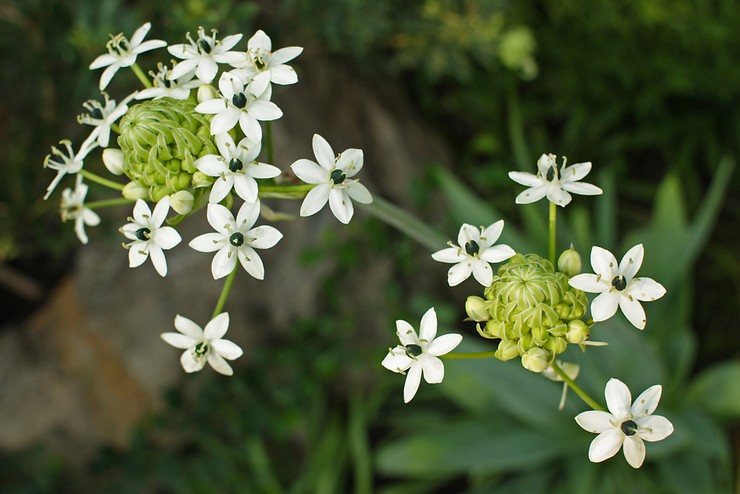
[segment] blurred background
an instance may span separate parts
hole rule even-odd
[[[0,0],[0,493],[472,493],[736,493],[740,445],[740,289],[740,189],[735,168],[740,132],[740,4],[730,0],[561,0],[557,1],[349,0],[236,1]],[[179,353],[158,339],[180,313],[204,326],[222,287],[210,277],[210,257],[182,246],[168,253],[169,275],[161,280],[149,265],[130,270],[117,228],[125,223],[128,208],[107,210],[84,248],[58,214],[59,188],[47,202],[41,199],[55,173],[42,168],[43,157],[63,138],[79,145],[89,131],[75,122],[85,100],[99,97],[98,74],[86,69],[113,33],[130,34],[147,20],[153,23],[149,37],[179,44],[199,27],[246,35],[239,49],[258,28],[268,32],[274,49],[298,44],[306,49],[294,63],[300,83],[275,89],[274,99],[286,115],[274,124],[276,164],[285,171],[296,158],[311,158],[311,135],[319,132],[339,151],[353,146],[365,150],[363,180],[374,194],[400,206],[433,227],[440,239],[454,238],[461,222],[488,225],[503,217],[507,224],[502,241],[523,252],[546,252],[546,203],[514,207],[520,188],[506,177],[510,169],[533,171],[540,153],[566,155],[570,163],[593,162],[588,181],[604,188],[604,196],[576,199],[559,215],[559,249],[573,243],[587,262],[591,245],[600,245],[620,256],[635,243],[645,244],[646,258],[640,273],[664,283],[669,295],[647,306],[648,328],[640,333],[618,316],[596,327],[592,337],[611,345],[565,355],[582,366],[579,383],[599,400],[608,377],[619,377],[636,393],[657,382],[664,386],[659,413],[673,421],[677,432],[664,442],[649,445],[646,464],[635,472],[620,456],[597,466],[587,461],[591,439],[572,419],[586,407],[572,394],[563,412],[557,410],[560,386],[524,370],[517,362],[448,361],[443,385],[423,385],[411,405],[402,404],[403,378],[381,369],[380,362],[395,338],[394,319],[404,319],[415,325],[429,306],[438,309],[441,332],[463,332],[468,349],[488,348],[465,319],[464,299],[480,291],[473,281],[451,290],[445,283],[447,266],[431,262],[430,251],[360,209],[346,228],[327,212],[306,220],[276,224],[286,238],[264,256],[267,274],[263,282],[240,275],[225,309],[232,315],[228,337],[246,349],[230,379],[210,371],[185,376],[178,362]],[[121,69],[107,92],[118,101],[138,87],[134,75]],[[185,241],[210,229],[203,218],[183,222],[181,233]],[[147,72],[169,56],[158,50],[138,58]],[[276,211],[296,213],[298,204],[278,200],[269,204]],[[90,198],[107,198],[105,190],[91,187]],[[104,172],[103,163],[85,163]]]

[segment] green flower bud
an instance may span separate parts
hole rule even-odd
[[[544,348],[548,350],[553,354],[557,355],[565,351],[568,343],[566,339],[562,337],[552,336],[544,343]]]
[[[530,349],[521,357],[522,365],[527,369],[533,372],[539,373],[545,370],[550,365],[551,357],[548,351],[538,347],[535,347]]]
[[[138,183],[132,181],[125,185],[122,192],[123,197],[130,200],[145,199],[149,198],[149,188],[145,187]]]
[[[573,320],[568,323],[568,329],[565,336],[568,342],[575,344],[581,343],[587,339],[590,333],[590,328],[581,320]]]
[[[211,177],[197,170],[192,177],[192,183],[193,187],[197,188],[204,187],[211,187],[215,180],[215,177]]]
[[[505,361],[510,360],[519,356],[519,353],[516,342],[511,340],[502,340],[499,344],[497,349],[495,353],[495,357],[501,361]]]
[[[490,320],[490,315],[487,309],[489,304],[483,298],[476,296],[469,296],[466,301],[465,305],[466,313],[471,320],[478,322],[484,322]]]
[[[191,211],[194,203],[194,198],[190,191],[182,190],[175,193],[170,196],[170,204],[173,209],[179,214],[184,215]]]
[[[501,335],[504,334],[501,329],[504,329],[504,323],[496,321],[488,321],[482,328],[480,324],[476,325],[479,334],[485,338],[491,339],[496,338],[501,338],[503,339]]]
[[[580,274],[582,268],[581,255],[575,250],[571,244],[570,248],[562,253],[559,258],[557,263],[558,265],[558,269],[569,277],[572,277]]]
[[[520,355],[524,354],[533,347],[537,346],[534,341],[531,334],[526,334],[520,338],[517,342],[517,349]]]
[[[214,86],[208,84],[204,84],[199,87],[197,93],[197,99],[198,103],[202,103],[202,102],[217,98],[218,97],[218,93]]]

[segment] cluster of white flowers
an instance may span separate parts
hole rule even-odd
[[[150,207],[149,191],[134,180],[125,186],[99,177],[84,169],[84,162],[93,150],[101,147],[103,161],[108,171],[118,177],[126,172],[126,158],[124,151],[113,146],[117,141],[110,133],[121,133],[117,123],[135,105],[147,100],[197,100],[194,111],[209,118],[211,139],[218,154],[206,154],[194,160],[194,167],[212,181],[192,185],[209,187],[206,217],[216,232],[201,234],[187,244],[193,249],[205,253],[215,252],[211,265],[213,279],[225,278],[240,267],[256,279],[264,279],[266,269],[255,249],[270,249],[281,240],[282,234],[270,225],[255,226],[261,213],[260,181],[268,180],[271,186],[282,173],[278,167],[258,160],[263,147],[261,122],[278,120],[284,113],[272,100],[272,84],[289,85],[299,82],[297,73],[288,63],[302,53],[303,48],[295,46],[274,50],[267,34],[259,30],[247,41],[245,50],[237,48],[244,35],[234,34],[219,38],[217,31],[198,28],[196,38],[186,33],[186,43],[168,45],[164,40],[145,40],[152,26],[146,22],[128,38],[122,34],[111,36],[106,53],[97,57],[88,67],[92,70],[103,69],[99,86],[103,101],[90,100],[82,104],[87,113],[78,116],[79,124],[93,127],[77,153],[66,139],[45,158],[44,166],[57,172],[43,199],[48,198],[66,175],[76,175],[75,187],[62,192],[61,216],[63,220],[74,220],[74,230],[82,243],[89,242],[85,228],[99,224],[101,218],[92,210],[103,205],[94,202],[85,204],[89,187],[82,178],[123,190],[124,197],[135,203],[129,222],[119,230],[128,240],[122,245],[128,250],[129,266],[134,269],[150,258],[157,273],[164,277],[168,272],[165,252],[181,243],[181,235],[167,222],[170,209],[183,216],[190,214],[195,204],[194,188],[177,191],[163,197]],[[335,216],[343,223],[348,223],[353,215],[352,200],[366,204],[372,201],[371,193],[354,177],[363,166],[363,152],[356,148],[336,155],[324,137],[313,135],[313,148],[319,164],[302,158],[290,166],[296,177],[305,182],[301,216],[310,216],[321,210],[327,202]],[[232,374],[224,359],[236,359],[242,352],[233,343],[220,339],[228,328],[229,316],[222,312],[208,323],[204,332],[188,319],[178,315],[174,325],[182,334],[164,333],[163,340],[186,351],[181,362],[187,372],[200,370],[206,360],[221,374]],[[118,103],[105,91],[120,68],[131,68],[145,84],[145,88],[127,95]],[[165,47],[172,60],[159,62],[148,78],[137,65],[138,55]],[[244,202],[234,205],[235,196]]]

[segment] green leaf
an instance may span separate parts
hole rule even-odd
[[[687,394],[687,401],[694,404],[720,419],[740,419],[740,360],[733,360],[714,365],[701,373],[692,383]]]

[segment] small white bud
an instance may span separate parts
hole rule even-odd
[[[194,201],[194,197],[189,191],[185,190],[181,190],[169,196],[170,198],[170,205],[178,214],[183,215],[188,214],[192,209]]]
[[[197,93],[197,102],[201,103],[218,97],[218,93],[216,89],[212,85],[208,84],[204,84],[199,87]]]
[[[123,197],[133,200],[140,199],[149,199],[149,188],[145,187],[137,182],[132,181],[125,185],[122,193]]]
[[[123,166],[123,161],[124,159],[122,150],[113,148],[107,148],[103,151],[102,156],[103,162],[108,171],[114,175],[121,175],[124,173]]]

